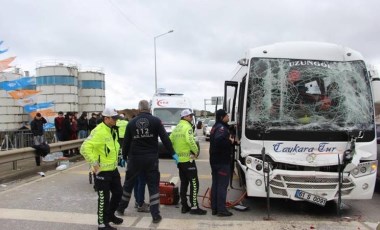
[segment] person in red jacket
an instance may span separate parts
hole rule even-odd
[[[62,111],[59,111],[57,117],[55,117],[54,122],[55,127],[56,131],[56,135],[57,141],[63,141],[62,131],[63,127],[64,115]]]

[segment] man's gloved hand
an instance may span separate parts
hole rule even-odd
[[[175,161],[177,165],[179,161],[179,157],[178,154],[174,152],[174,155],[173,153],[172,157]]]
[[[120,158],[118,162],[118,166],[123,167],[125,167],[126,163],[126,161],[124,159]]]
[[[200,152],[196,153],[195,153],[191,151],[190,153],[190,157],[193,157],[193,159],[197,159],[199,155]]]

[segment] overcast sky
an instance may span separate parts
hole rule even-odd
[[[167,88],[167,91],[183,93],[192,99],[193,105],[196,109],[204,109],[204,99],[209,99],[213,96],[222,96],[224,81],[231,78],[238,59],[242,58],[248,48],[284,41],[320,41],[340,44],[358,50],[371,64],[380,64],[380,0],[267,0],[263,1],[247,0],[60,0],[0,0],[0,41],[4,41],[0,49],[9,48],[9,51],[0,55],[0,60],[12,56],[18,56],[12,64],[35,75],[36,62],[47,59],[68,60],[78,63],[82,68],[95,67],[103,68],[106,76],[106,105],[117,109],[136,108],[139,100],[151,98],[154,92],[154,37],[170,30],[175,31],[156,39],[158,88]],[[207,110],[212,110],[213,106],[207,106]]]

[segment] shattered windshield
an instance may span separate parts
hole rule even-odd
[[[342,62],[284,59],[267,59],[253,58],[250,64],[247,98],[246,129],[253,129],[264,126],[266,130],[315,130],[332,131],[355,130],[369,130],[373,128],[373,110],[370,83],[368,79],[365,64],[361,61]]]

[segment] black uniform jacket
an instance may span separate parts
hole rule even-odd
[[[171,143],[167,133],[160,119],[146,112],[142,112],[130,121],[127,126],[122,149],[123,159],[131,158],[136,157],[153,157],[158,158],[158,136],[168,151],[174,154],[174,150]]]

